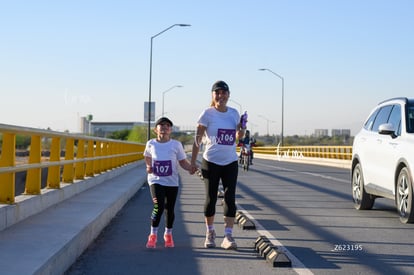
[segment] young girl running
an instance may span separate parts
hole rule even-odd
[[[157,137],[148,141],[144,153],[146,165],[146,170],[148,174],[147,179],[150,189],[153,204],[153,208],[151,218],[151,231],[146,246],[148,248],[155,248],[157,241],[158,227],[163,213],[165,212],[165,230],[164,235],[165,247],[174,247],[174,242],[172,236],[172,229],[175,216],[174,211],[179,185],[178,164],[184,169],[190,172],[190,174],[194,174],[195,170],[191,165],[188,160],[181,143],[170,138],[173,124],[171,120],[165,117],[161,117],[155,124],[155,130]]]

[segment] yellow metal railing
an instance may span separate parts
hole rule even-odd
[[[352,146],[279,146],[274,146],[272,147],[252,147],[254,153],[276,155],[284,157],[299,157],[322,158],[329,159],[352,160]]]
[[[36,195],[41,194],[41,176],[42,168],[48,168],[46,188],[59,189],[61,182],[66,183],[72,183],[76,180],[81,180],[121,166],[144,158],[142,154],[145,145],[141,144],[123,141],[51,131],[0,124],[0,132],[2,139],[0,162],[0,204],[13,204],[15,201],[15,172],[27,171],[25,186],[25,194]],[[16,135],[30,136],[30,147],[28,160],[21,163],[16,163]],[[50,156],[46,158],[42,157],[42,141],[51,139],[50,148]],[[62,157],[62,150],[64,153]]]

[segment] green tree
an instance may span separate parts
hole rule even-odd
[[[125,130],[116,131],[112,133],[107,137],[111,139],[123,140],[127,140],[129,135],[130,135],[131,130],[127,129],[123,129]]]
[[[31,141],[31,137],[30,136],[22,135],[16,135],[16,139],[15,137],[16,143],[16,148],[19,149],[27,149],[30,145]]]
[[[145,126],[134,126],[132,130],[129,133],[127,140],[130,141],[141,143],[146,143],[147,139],[147,127]],[[151,132],[151,138],[153,138],[156,136],[154,132],[152,130]]]
[[[171,138],[176,140],[180,142],[184,145],[189,145],[193,144],[194,138],[194,136],[190,134],[183,132],[174,132],[171,134]]]

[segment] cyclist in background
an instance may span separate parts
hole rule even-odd
[[[250,145],[250,154],[251,152],[250,159],[250,165],[253,165],[252,161],[253,159],[253,152],[252,147],[255,146],[256,141],[254,137],[250,137],[250,131],[248,130],[246,130],[245,135],[243,138],[239,140],[239,146],[243,146],[242,147],[240,151],[239,159],[241,162],[242,156],[242,151],[245,144]]]

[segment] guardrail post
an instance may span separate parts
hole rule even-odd
[[[55,165],[53,166],[49,166],[48,171],[47,183],[47,187],[53,189],[59,189],[60,187],[60,165]],[[53,137],[52,139],[50,153],[50,162],[59,162],[60,160],[60,138],[58,137]]]
[[[15,166],[15,153],[16,149],[15,138],[15,134],[7,133],[3,133],[3,141],[0,162],[0,167],[10,167]],[[15,201],[15,172],[9,172],[11,173],[0,174],[0,203],[13,204]]]
[[[41,186],[41,168],[34,168],[27,171],[26,183],[25,188],[25,194],[36,195],[40,194]],[[41,137],[37,135],[32,135],[31,138],[30,150],[29,159],[29,164],[40,164],[41,160]]]
[[[114,146],[114,154],[117,155],[121,154],[122,150],[121,152],[121,144],[119,143],[115,143]],[[118,167],[122,165],[122,161],[121,156],[120,158],[119,156],[114,159],[115,163],[115,167]]]
[[[127,145],[125,144],[121,144],[120,147],[120,151],[122,154],[126,152],[127,151],[127,147],[126,149]],[[123,165],[127,162],[127,158],[126,156],[122,156],[120,159],[121,166],[122,165]]]
[[[116,149],[116,153],[118,154],[122,154],[123,150],[122,149],[122,144],[118,143],[117,142]],[[123,158],[119,156],[119,157],[116,158],[117,163],[117,167],[119,167],[123,165],[122,159]]]
[[[348,148],[349,149],[345,148],[344,149],[344,159],[346,159],[351,160],[352,158],[352,147]]]
[[[77,162],[75,165],[75,179],[78,180],[84,179],[85,171],[85,162],[83,161],[81,162]],[[81,139],[79,141],[78,139],[77,150],[76,159],[83,159],[85,156],[85,141]]]
[[[101,170],[101,166],[102,160],[100,159],[96,159],[98,160],[94,160],[94,174],[100,174]],[[95,151],[95,155],[96,157],[100,157],[102,155],[101,152],[101,144],[103,144],[99,141],[96,141]]]
[[[125,152],[131,152],[133,148],[132,148],[131,144],[125,144],[124,147]],[[126,156],[124,159],[124,164],[129,163],[131,160],[132,156],[128,155],[130,156]]]
[[[104,172],[108,170],[108,159],[104,158],[106,159],[102,159],[101,164],[101,171]],[[102,156],[108,156],[108,144],[107,142],[103,142],[102,145]]]
[[[112,156],[114,153],[114,144],[113,142],[109,142],[108,145],[108,155]],[[115,167],[114,162],[115,164],[114,159],[114,157],[112,157],[108,159],[108,169],[112,170]]]
[[[74,171],[74,167],[73,163],[69,164],[66,164],[64,165],[62,181],[65,183],[73,183],[74,175],[73,177]],[[73,160],[74,158],[74,139],[72,138],[67,138],[66,140],[65,153],[65,160]]]
[[[94,165],[94,161],[92,160],[88,160],[86,163],[86,169],[85,173],[87,177],[93,177],[94,175],[94,171],[93,167]],[[89,140],[88,142],[87,153],[87,158],[93,158],[94,156],[94,142],[93,140]]]

